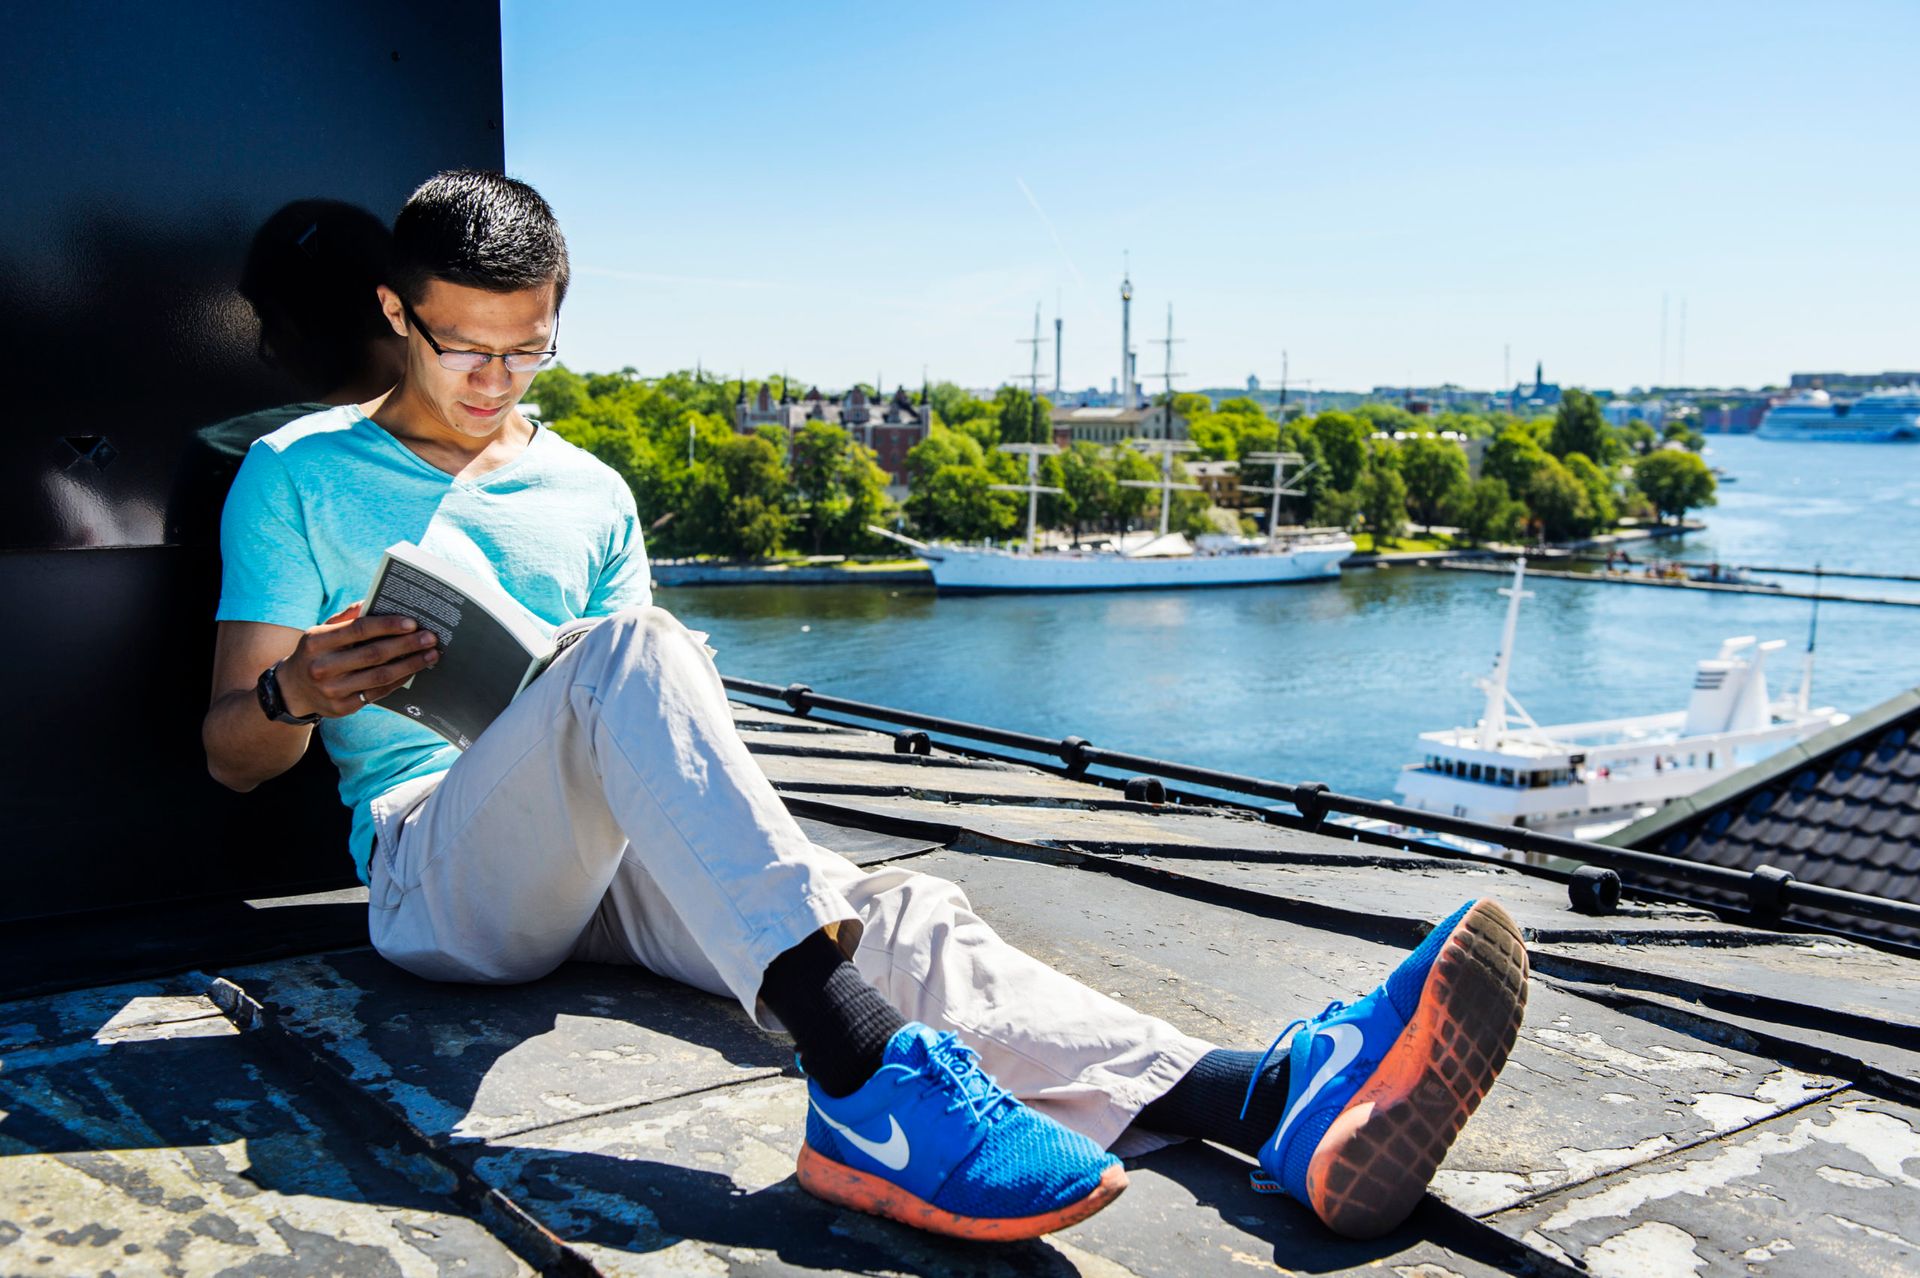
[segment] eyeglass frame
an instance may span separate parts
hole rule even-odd
[[[509,373],[537,372],[551,365],[558,356],[557,337],[560,317],[555,313],[552,339],[555,344],[550,348],[539,351],[520,351],[500,353],[460,350],[449,351],[441,346],[417,315],[409,303],[402,300],[403,313],[411,326],[416,329],[435,354],[440,365],[450,371],[473,373],[485,369],[492,360],[498,359]],[[530,367],[515,369],[510,360],[537,356],[539,362]],[[472,359],[476,358],[480,361],[467,369],[447,362],[449,357]]]

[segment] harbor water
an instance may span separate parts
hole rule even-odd
[[[1416,568],[1352,571],[1338,582],[1222,590],[937,598],[930,588],[748,585],[661,590],[658,600],[694,628],[710,631],[723,673],[1054,737],[1072,734],[1114,748],[1288,781],[1319,780],[1346,792],[1387,798],[1399,768],[1419,756],[1418,733],[1474,721],[1482,700],[1473,682],[1492,667],[1503,615],[1497,577]],[[1774,694],[1797,686],[1812,606],[1802,600],[1537,580],[1523,610],[1511,689],[1538,722],[1565,722],[1678,710],[1691,689],[1693,663],[1736,635],[1788,641],[1767,665]],[[1920,506],[1920,446],[1792,443],[1716,435],[1707,459],[1736,477],[1704,515],[1709,530],[1660,551],[1692,559],[1914,574]],[[1814,703],[1856,713],[1920,681],[1920,615],[1909,609],[1830,603],[1820,609]],[[1920,595],[1916,584],[1871,583],[1872,593]],[[1779,578],[1802,589],[1811,579]]]

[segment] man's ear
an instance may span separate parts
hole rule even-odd
[[[397,293],[386,285],[377,285],[376,290],[382,311],[396,335],[405,337],[409,334],[402,301]]]

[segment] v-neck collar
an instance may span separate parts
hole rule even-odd
[[[545,429],[537,419],[526,419],[533,433],[520,452],[507,462],[473,479],[463,479],[433,465],[370,417],[357,404],[349,406],[360,422],[368,426],[418,468],[451,486],[472,490],[486,487],[499,477],[505,476],[520,466],[538,443]]]

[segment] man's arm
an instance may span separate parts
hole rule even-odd
[[[289,713],[342,717],[362,710],[438,659],[433,632],[419,630],[412,619],[398,616],[360,617],[358,602],[321,625],[305,630],[264,623],[225,621],[218,624],[211,702],[202,728],[210,775],[228,788],[244,793],[292,768],[308,750],[312,726],[281,723],[264,716],[254,690],[260,674],[277,661],[282,662],[277,679]]]

